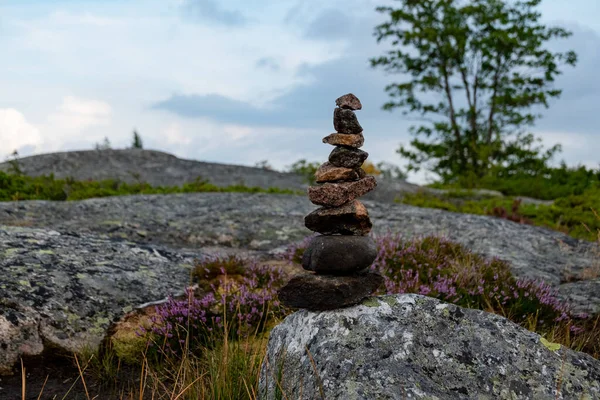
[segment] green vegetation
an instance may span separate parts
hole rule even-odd
[[[524,204],[513,197],[494,197],[477,200],[469,200],[464,198],[471,196],[473,191],[452,189],[446,194],[431,194],[421,191],[414,194],[406,194],[399,201],[403,203],[420,207],[435,208],[455,212],[494,216],[507,219],[516,222],[541,226],[560,231],[576,238],[594,241],[597,236],[596,231],[600,229],[600,221],[594,215],[593,210],[600,210],[600,187],[587,189],[580,195],[574,194],[559,198],[551,205],[539,204]]]
[[[321,163],[317,162],[308,162],[305,158],[297,161],[293,164],[287,167],[289,172],[296,173],[303,176],[306,182],[310,185],[314,185],[316,179],[315,174],[319,167],[320,167]]]
[[[208,192],[232,192],[255,193],[290,194],[306,194],[303,192],[286,189],[272,188],[265,189],[258,187],[248,187],[244,185],[233,185],[225,187],[219,187],[199,178],[194,182],[185,184],[181,186],[152,186],[146,183],[127,183],[111,179],[96,181],[77,181],[71,178],[61,179],[56,179],[53,175],[37,177],[32,177],[11,173],[0,172],[0,201],[41,200],[66,201],[71,200],[81,200],[91,198],[143,194],[162,194]]]
[[[510,174],[494,176],[488,176],[478,181],[476,185],[471,185],[471,188],[479,188],[499,191],[507,196],[522,196],[545,200],[551,200],[574,195],[583,195],[585,191],[600,188],[600,168],[596,170],[590,169],[583,166],[569,167],[563,162],[558,168],[545,168],[542,174],[536,175],[522,173],[518,174]],[[442,182],[437,182],[427,186],[443,189],[459,189],[463,186],[457,184],[446,184]]]
[[[575,52],[553,53],[543,46],[556,38],[568,38],[572,33],[562,28],[545,26],[539,22],[541,15],[536,8],[542,0],[521,0],[514,2],[499,0],[475,0],[467,2],[430,0],[405,0],[397,7],[378,7],[377,10],[390,18],[375,28],[378,42],[389,39],[393,47],[383,56],[370,59],[372,67],[381,67],[387,72],[403,74],[408,80],[389,84],[385,89],[392,99],[382,107],[386,110],[403,109],[403,113],[426,123],[410,128],[414,138],[410,148],[401,146],[398,152],[409,161],[409,171],[425,167],[440,176],[443,184],[456,183],[469,187],[485,177],[520,174],[540,175],[553,155],[561,150],[559,144],[544,152],[537,138],[525,131],[541,116],[530,111],[537,106],[548,107],[549,100],[559,97],[562,92],[553,85],[561,64],[575,66],[577,58]]]
[[[133,133],[132,148],[135,149],[143,149],[143,144],[142,140],[140,136],[136,130],[134,130]]]

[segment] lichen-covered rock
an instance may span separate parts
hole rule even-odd
[[[328,160],[331,164],[337,167],[341,167],[353,169],[359,168],[364,162],[368,157],[368,153],[362,150],[356,148],[339,146],[334,148],[330,154]]]
[[[46,230],[0,226],[0,340],[0,374],[9,373],[21,355],[39,355],[47,348],[54,348],[68,353],[96,347],[101,343],[110,325],[126,313],[146,303],[162,300],[170,294],[179,295],[189,282],[189,275],[195,259],[204,259],[204,254],[181,251],[176,253],[160,247],[137,244],[123,240],[108,239],[81,233],[62,233]]]
[[[460,308],[432,298],[412,294],[371,297],[360,304],[346,309],[321,312],[299,311],[288,317],[271,331],[265,360],[260,376],[259,399],[275,399],[280,384],[284,399],[341,399],[356,400],[387,399],[435,399],[439,400],[468,399],[528,400],[549,399],[600,399],[600,361],[586,354],[544,342],[541,337],[499,316],[477,310]]]
[[[359,148],[363,146],[364,142],[364,138],[363,134],[349,134],[333,133],[323,138],[321,142],[332,145],[341,145],[350,147]]]
[[[324,206],[337,207],[349,202],[375,189],[377,182],[373,176],[367,176],[357,181],[338,183],[328,183],[318,186],[310,186],[308,190],[308,199],[314,204]]]
[[[302,308],[310,310],[331,310],[350,306],[358,303],[376,291],[384,283],[384,278],[376,272],[365,272],[344,276],[318,275],[311,273],[299,274],[293,277],[278,293],[279,300],[288,307],[295,308]]]
[[[354,235],[366,235],[372,230],[372,223],[369,217],[366,207],[358,200],[354,200],[339,207],[332,208],[328,207],[322,207],[312,212],[305,217],[305,226],[312,231],[327,235],[331,234]]]
[[[0,202],[0,225],[27,226],[77,234],[94,234],[102,237],[141,243],[141,246],[167,246],[173,249],[193,249],[202,248],[203,252],[215,249],[247,255],[273,254],[281,252],[292,242],[299,242],[312,233],[303,224],[305,216],[317,208],[305,196],[237,193],[186,193],[188,194],[123,196],[64,202],[36,201]],[[557,289],[561,298],[570,302],[577,312],[600,313],[600,278],[564,282],[563,278],[566,268],[573,275],[582,275],[597,268],[599,244],[572,238],[562,233],[541,227],[519,224],[503,219],[480,215],[464,214],[400,204],[391,204],[366,200],[370,195],[385,192],[381,186],[385,181],[378,180],[377,189],[360,198],[368,209],[373,225],[373,232],[378,235],[389,232],[402,234],[406,238],[429,235],[443,235],[488,258],[497,257],[508,262],[513,273],[517,278],[542,279]],[[0,241],[12,241],[12,237],[0,237]]]
[[[22,356],[35,356],[41,354],[44,349],[39,329],[39,323],[40,317],[38,313],[31,308],[23,306],[17,303],[9,301],[5,298],[0,298],[0,375],[10,375],[13,371],[13,365],[17,363]]]
[[[303,254],[302,265],[305,270],[314,271],[319,274],[346,275],[360,271],[370,266],[377,256],[378,250],[373,238],[367,236],[330,235],[332,236],[317,236],[311,239]]]
[[[358,121],[356,114],[352,110],[339,108],[335,108],[334,111],[334,119],[333,117],[334,128],[336,132],[344,134],[357,134],[362,133],[363,129]]]

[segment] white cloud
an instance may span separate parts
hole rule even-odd
[[[239,141],[257,136],[255,130],[250,127],[243,126],[237,125],[224,125],[223,130],[224,134],[231,140],[234,142]]]
[[[118,25],[123,23],[123,20],[116,18],[98,16],[88,12],[80,14],[74,14],[63,11],[58,11],[51,14],[49,19],[58,24],[65,25],[88,25],[102,27]]]
[[[189,136],[185,136],[182,132],[181,124],[175,123],[171,123],[164,131],[165,136],[168,144],[181,145],[187,145],[191,143],[193,139]]]
[[[71,135],[84,133],[85,130],[92,127],[109,125],[112,111],[110,105],[104,102],[96,100],[78,98],[72,96],[68,96],[63,99],[62,104],[58,107],[57,111],[49,116],[48,122],[51,126],[53,131],[60,132],[65,135],[71,136]]]
[[[42,137],[38,128],[26,120],[25,116],[20,112],[12,107],[5,109],[0,109],[0,153],[1,161],[15,150],[18,150],[24,147],[38,147],[42,141]]]

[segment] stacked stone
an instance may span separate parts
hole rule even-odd
[[[335,146],[329,156],[328,161],[321,165],[315,174],[317,185],[308,188],[308,197],[312,203],[322,206],[305,217],[305,224],[310,230],[322,234],[313,238],[305,250],[302,261],[303,268],[311,273],[295,276],[279,292],[279,297],[283,304],[295,308],[303,308],[311,310],[328,310],[356,304],[373,293],[383,282],[382,275],[367,270],[377,256],[377,248],[373,239],[367,235],[373,227],[366,208],[357,198],[373,190],[377,186],[374,176],[367,176],[361,167],[369,154],[359,148],[364,144],[363,130],[354,111],[362,108],[359,99],[351,93],[337,98],[333,121],[335,132],[323,139],[323,143]]]

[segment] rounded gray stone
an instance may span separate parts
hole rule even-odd
[[[303,254],[302,263],[303,268],[310,271],[314,271],[318,274],[347,275],[363,270],[370,266],[377,256],[377,247],[373,239],[368,236],[358,236],[332,235],[330,236],[317,236],[312,239]]]

